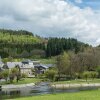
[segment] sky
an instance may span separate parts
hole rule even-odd
[[[64,37],[69,38],[69,37],[78,39],[78,40],[89,44],[95,46],[100,44],[100,0],[0,0],[0,28],[8,29],[21,30],[26,30],[34,33],[41,36],[46,37]]]

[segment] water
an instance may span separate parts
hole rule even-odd
[[[75,88],[63,89],[57,89],[51,88],[48,82],[42,82],[36,85],[37,86],[26,87],[18,89],[11,89],[3,91],[0,92],[0,100],[8,99],[9,97],[9,99],[22,97],[29,96],[33,96],[47,94],[61,93],[65,93],[68,92],[66,93],[74,92],[78,92],[84,90],[90,90],[99,88],[97,87],[87,87],[81,88],[83,87],[79,88]]]

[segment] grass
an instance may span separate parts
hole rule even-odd
[[[92,91],[83,91],[75,93],[70,93],[56,94],[45,95],[39,96],[34,96],[30,97],[18,98],[12,100],[100,100],[100,90],[94,90]]]
[[[54,57],[50,57],[52,58],[40,59],[39,60],[40,62],[44,64],[55,64],[56,60],[55,59],[57,58]]]
[[[19,82],[18,80],[18,84],[15,79],[12,84],[19,85],[20,84],[24,84],[33,83],[40,82],[42,80],[38,78],[24,78],[20,80]],[[9,82],[5,83],[7,82],[2,82],[3,83],[0,83],[2,85],[6,85],[11,83]]]
[[[88,79],[86,83],[86,80],[82,79],[76,79],[78,80],[65,81],[60,81],[51,83],[54,84],[77,84],[90,83],[100,83],[100,79],[96,79],[92,80],[93,79]]]

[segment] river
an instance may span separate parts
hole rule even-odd
[[[18,89],[12,89],[4,90],[0,92],[0,100],[8,99],[9,97],[9,99],[23,97],[28,96],[32,96],[41,95],[48,94],[63,93],[77,92],[81,91],[86,90],[98,89],[98,87],[89,87],[79,88],[75,88],[63,89],[65,88],[59,89],[53,88],[49,85],[51,84],[47,82],[40,82],[42,83],[38,83],[38,84],[34,86],[26,87]]]

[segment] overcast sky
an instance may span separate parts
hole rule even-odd
[[[56,36],[61,37],[71,37],[76,38],[81,41],[94,45],[96,45],[100,44],[100,0],[0,0],[0,28],[10,29],[14,29],[21,30],[19,29],[27,30],[39,35],[46,37],[52,37]]]

